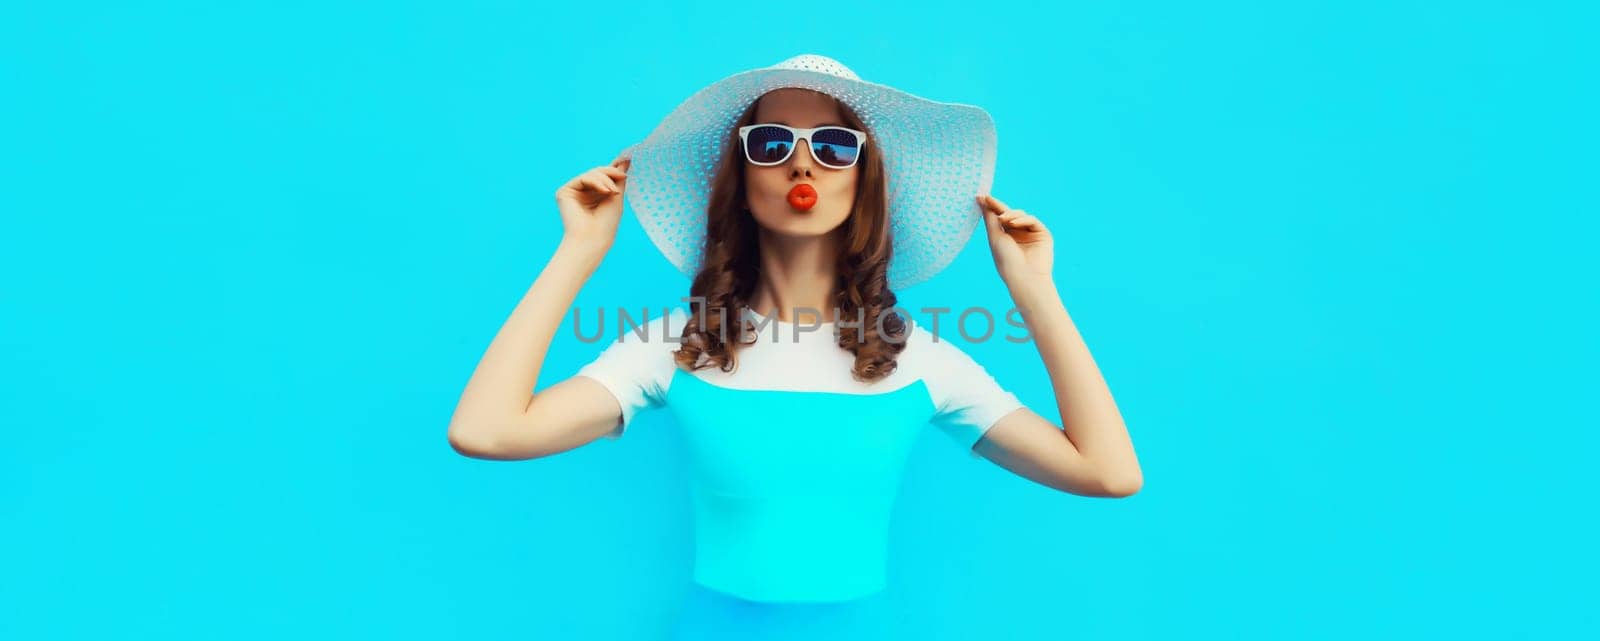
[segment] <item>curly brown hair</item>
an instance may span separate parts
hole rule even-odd
[[[681,347],[673,353],[678,366],[692,370],[716,366],[726,373],[737,368],[737,351],[755,340],[724,342],[723,322],[743,318],[760,273],[758,223],[742,205],[746,199],[741,142],[737,133],[740,126],[753,124],[760,98],[752,102],[731,128],[710,190],[702,265],[691,283],[691,318],[701,320],[684,325]],[[894,308],[898,299],[888,286],[887,272],[893,250],[889,224],[885,168],[874,144],[864,145],[857,163],[860,173],[850,216],[832,233],[841,234],[841,250],[837,260],[837,280],[833,306],[840,311],[838,345],[856,355],[851,376],[862,382],[877,381],[897,369],[897,356],[905,349],[906,321]],[[845,125],[872,134],[860,117],[844,102],[836,100]],[[743,322],[735,336],[744,337],[754,327]],[[864,319],[859,327],[845,328],[859,318]]]

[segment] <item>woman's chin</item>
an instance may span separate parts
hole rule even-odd
[[[780,220],[774,220],[758,218],[758,222],[766,231],[786,236],[797,237],[821,236],[834,230],[847,219],[847,215],[833,214],[821,214],[815,209],[803,212],[790,209]]]

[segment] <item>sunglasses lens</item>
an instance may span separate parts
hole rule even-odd
[[[778,127],[762,126],[749,131],[746,138],[747,153],[751,161],[757,163],[776,163],[785,160],[792,150],[794,141],[789,131]]]
[[[851,131],[835,128],[825,128],[815,132],[811,144],[813,154],[819,163],[838,168],[852,166],[856,161],[861,149],[856,137]]]

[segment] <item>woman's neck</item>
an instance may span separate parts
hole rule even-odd
[[[788,237],[763,230],[759,235],[761,273],[749,303],[758,314],[790,323],[831,322],[836,292],[838,243],[838,234],[802,238]]]

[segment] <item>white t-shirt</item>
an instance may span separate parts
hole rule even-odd
[[[681,307],[638,326],[644,336],[628,330],[576,374],[596,380],[614,395],[622,409],[622,423],[609,437],[618,439],[642,409],[669,408],[683,433],[689,454],[696,540],[695,581],[751,601],[839,601],[865,596],[886,587],[888,521],[910,447],[930,422],[977,457],[971,449],[997,420],[1024,405],[952,342],[914,325],[892,374],[869,384],[851,376],[854,356],[835,342],[833,322],[813,330],[746,311],[755,328],[756,343],[742,347],[732,373],[713,367],[693,371],[679,368],[672,356],[690,313]]]
[[[918,380],[926,383],[932,413],[930,422],[970,450],[995,421],[1024,405],[983,367],[943,335],[938,337],[918,324],[913,326],[904,349],[897,357],[897,371],[872,383],[856,381],[851,375],[855,355],[835,344],[833,323],[820,323],[816,329],[767,317],[747,308],[747,317],[756,327],[758,340],[737,353],[737,370],[726,373],[715,367],[681,372],[671,354],[682,345],[675,341],[692,317],[684,308],[673,308],[668,316],[656,316],[637,328],[623,327],[620,340],[615,340],[619,328],[610,328],[607,345],[599,356],[576,373],[600,381],[617,399],[622,409],[622,421],[609,438],[620,438],[638,411],[670,404],[672,384],[678,374],[693,375],[709,383],[733,389],[880,394],[902,388]]]

